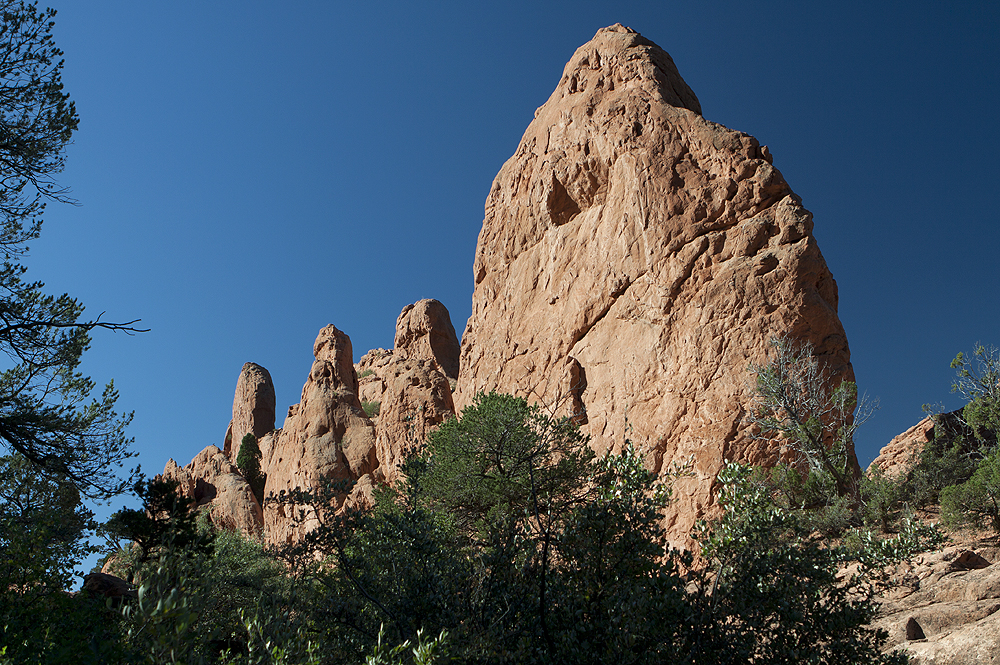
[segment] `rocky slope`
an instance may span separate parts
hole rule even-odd
[[[695,475],[677,482],[670,527],[674,540],[684,540],[697,517],[713,505],[713,482],[725,459],[765,464],[777,460],[778,445],[750,439],[744,419],[748,364],[765,362],[771,337],[784,334],[812,343],[832,380],[854,378],[846,336],[837,315],[837,287],[812,234],[813,220],[755,138],[704,119],[699,102],[666,52],[630,29],[617,25],[602,29],[573,55],[549,100],[537,110],[518,147],[497,176],[489,194],[475,256],[473,310],[463,336],[455,407],[463,408],[478,391],[497,390],[522,395],[578,418],[599,450],[621,447],[627,435],[646,453],[649,467],[660,470],[693,454]]]
[[[880,618],[873,624],[889,633],[888,647],[907,652],[913,665],[964,665],[1000,663],[1000,544],[997,536],[962,529],[951,534],[951,542],[940,550],[919,555],[910,562],[899,565],[891,576],[889,588],[882,596]],[[925,444],[939,435],[948,438],[961,429],[960,411],[924,419],[883,447],[869,469],[877,467],[890,477],[905,473],[916,461]]]

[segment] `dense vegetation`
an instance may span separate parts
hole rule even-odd
[[[777,663],[802,660],[835,663],[903,662],[902,656],[879,653],[884,636],[867,626],[876,611],[873,602],[882,566],[934,542],[936,531],[907,520],[894,537],[845,539],[838,545],[819,536],[802,510],[784,507],[767,474],[733,463],[721,473],[723,517],[698,528],[699,557],[667,549],[660,513],[670,500],[670,486],[644,469],[641,458],[627,441],[619,454],[596,457],[575,425],[512,396],[489,394],[431,434],[423,450],[406,462],[401,482],[378,490],[375,506],[365,510],[342,510],[350,484],[344,480],[268,498],[319,524],[300,542],[272,550],[235,532],[216,532],[169,483],[149,482],[138,485],[145,509],[120,512],[104,530],[125,546],[114,553],[114,571],[138,585],[138,597],[109,607],[87,598],[48,594],[66,605],[58,610],[76,630],[38,635],[26,628],[45,624],[29,611],[18,630],[27,640],[6,643],[10,662],[290,663],[423,662],[530,663],[589,662]],[[850,561],[860,562],[859,573],[838,578],[838,572]]]

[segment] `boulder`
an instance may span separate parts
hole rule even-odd
[[[86,591],[93,595],[98,595],[106,598],[118,600],[125,599],[134,599],[138,597],[137,590],[125,580],[114,575],[101,572],[92,572],[84,576],[82,590]]]
[[[697,518],[713,510],[715,477],[727,459],[767,465],[778,460],[779,444],[752,438],[745,418],[749,364],[767,362],[770,338],[783,335],[811,343],[830,381],[854,380],[847,339],[837,315],[838,289],[814,238],[812,217],[772,163],[771,153],[754,138],[704,119],[697,99],[666,52],[631,29],[618,25],[602,29],[573,55],[549,100],[536,112],[513,156],[503,165],[490,190],[475,255],[472,313],[463,335],[455,405],[460,411],[480,391],[499,390],[545,403],[581,423],[598,452],[621,448],[627,437],[644,454],[649,468],[661,473],[693,454],[693,474],[674,483],[674,503],[666,522],[673,544],[684,544]]]
[[[232,420],[229,425],[225,439],[224,451],[235,464],[238,457],[240,445],[245,434],[252,433],[258,440],[274,429],[276,402],[274,386],[269,372],[263,367],[248,361],[243,367],[238,379],[233,404]]]
[[[353,353],[350,338],[331,324],[320,331],[314,345],[314,362],[302,391],[301,402],[290,407],[283,428],[264,437],[260,442],[262,457],[261,469],[266,475],[265,496],[297,488],[308,489],[316,486],[321,478],[359,480],[375,471],[378,466],[375,426],[363,411],[359,398],[359,380],[353,364]],[[276,544],[296,541],[312,527],[312,523],[294,525],[281,506],[268,505],[264,511],[265,537],[269,543]],[[372,478],[355,486],[354,497],[360,501],[371,501]]]
[[[211,520],[217,527],[231,530],[238,529],[247,534],[259,534],[263,525],[262,509],[249,484],[225,453],[215,446],[211,445],[204,449],[185,467],[179,467],[173,459],[169,459],[161,477],[178,482],[178,490],[183,495],[193,499],[199,509],[208,511]]]

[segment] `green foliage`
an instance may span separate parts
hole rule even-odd
[[[859,561],[867,573],[878,578],[886,567],[911,558],[919,553],[938,548],[947,541],[947,537],[937,524],[922,522],[910,513],[901,518],[898,533],[890,537],[882,537],[870,529],[859,529],[850,533],[843,544],[845,551],[849,553],[849,557]]]
[[[366,377],[374,375],[374,370],[370,368],[363,370],[358,376],[359,379],[366,378]]]
[[[976,467],[976,460],[968,444],[972,439],[961,421],[952,414],[934,415],[935,425],[933,438],[924,445],[915,464],[908,472],[905,480],[903,492],[915,506],[920,507],[939,503],[941,490],[949,486],[963,483],[971,477]]]
[[[130,541],[139,549],[139,562],[144,563],[161,547],[172,547],[182,550],[186,549],[194,551],[211,549],[211,534],[198,530],[194,501],[177,491],[177,481],[160,479],[138,481],[133,487],[133,491],[143,504],[139,509],[122,509],[114,514],[101,528],[102,534],[119,549],[123,549],[123,543]]]
[[[970,478],[964,483],[947,487],[941,493],[941,501],[942,515],[945,521],[954,525],[971,524],[981,527],[988,526],[1000,534],[1000,448],[995,450],[981,461]]]
[[[648,470],[628,441],[620,454],[595,457],[575,426],[511,396],[480,394],[466,411],[431,434],[425,449],[405,464],[401,483],[378,491],[372,511],[342,510],[353,483],[328,479],[312,490],[283,493],[271,500],[301,523],[314,520],[320,525],[298,544],[284,548],[281,555],[311,594],[304,621],[316,629],[309,639],[332,662],[384,662],[403,655],[420,663],[409,645],[420,644],[421,635],[448,632],[448,655],[467,663],[592,663],[841,662],[846,663],[903,662],[903,657],[880,655],[884,634],[865,627],[874,615],[870,573],[840,582],[836,573],[850,553],[846,548],[831,548],[813,536],[802,511],[782,508],[772,501],[773,485],[743,467],[731,467],[722,475],[725,516],[720,524],[702,527],[709,568],[695,569],[691,556],[667,551],[661,516],[671,489]],[[916,546],[909,531],[888,544],[865,537],[879,557],[900,556]]]
[[[54,10],[39,11],[35,3],[7,0],[0,2],[0,184],[0,253],[4,254],[0,272],[0,351],[12,361],[0,375],[0,441],[43,471],[68,480],[87,496],[104,499],[123,492],[136,478],[118,479],[117,471],[132,454],[124,431],[132,415],[118,416],[113,409],[118,395],[110,383],[100,396],[90,398],[96,384],[77,371],[81,356],[89,344],[89,332],[97,328],[135,332],[131,322],[120,324],[81,319],[84,306],[68,295],[53,296],[42,293],[43,283],[24,279],[26,268],[13,260],[27,250],[25,243],[38,237],[45,200],[67,200],[52,178],[64,167],[64,151],[79,123],[74,106],[61,84],[62,54],[52,40]]]
[[[925,445],[917,462],[908,474],[902,491],[917,507],[940,502],[946,520],[953,525],[966,524],[982,525],[992,521],[995,529],[998,525],[991,516],[994,492],[992,477],[1000,424],[1000,352],[977,343],[972,360],[960,352],[950,365],[957,371],[951,390],[960,394],[968,400],[961,412],[935,415],[934,438]]]
[[[46,199],[65,200],[65,190],[58,187],[52,177],[64,169],[64,151],[79,123],[74,104],[63,90],[61,75],[63,66],[62,53],[54,44],[52,33],[54,9],[39,11],[36,4],[15,0],[4,0],[0,6],[4,18],[0,27],[0,50],[4,55],[0,72],[0,131],[3,137],[0,147],[0,216],[4,217],[0,231],[0,245],[7,258],[24,252],[24,243],[38,237],[41,221],[39,217],[44,209]]]
[[[139,583],[139,600],[123,606],[120,630],[125,648],[142,662],[222,662],[243,663],[272,662],[258,659],[263,643],[281,641],[283,653],[295,663],[302,653],[295,638],[302,627],[302,622],[291,618],[294,606],[299,603],[308,608],[308,600],[295,597],[294,583],[283,566],[260,543],[237,532],[224,531],[214,532],[207,520],[198,524],[201,539],[212,543],[212,548],[181,545],[171,540],[156,548],[154,555],[142,562],[138,557],[127,557],[122,575]]]
[[[402,483],[378,491],[373,512],[338,511],[351,489],[351,482],[327,480],[311,491],[283,493],[271,499],[299,521],[316,520],[320,524],[297,545],[284,548],[281,555],[300,579],[313,579],[315,596],[310,625],[322,626],[323,649],[333,660],[354,662],[364,654],[393,652],[406,643],[419,644],[421,634],[449,633],[449,653],[461,660],[476,662],[653,662],[671,651],[674,626],[682,617],[683,589],[672,559],[666,559],[660,512],[670,494],[627,445],[621,454],[597,459],[576,427],[508,395],[479,395],[459,419],[449,421],[430,436],[425,451],[405,463]]]
[[[687,636],[692,662],[717,663],[778,663],[801,662],[847,663],[905,663],[905,656],[880,653],[886,634],[866,626],[876,615],[872,586],[866,577],[859,575],[837,580],[838,568],[848,555],[842,548],[832,547],[810,535],[794,514],[776,505],[771,498],[771,488],[745,466],[731,463],[719,474],[722,489],[719,500],[725,508],[725,515],[716,525],[701,524],[702,555],[713,563],[709,569],[696,574],[697,590],[691,599],[695,617]]]
[[[378,416],[380,411],[380,401],[361,401],[362,408],[366,415],[370,418],[374,418]]]
[[[240,447],[236,462],[238,468],[250,486],[259,503],[263,506],[265,481],[266,479],[260,468],[261,452],[256,437],[251,433],[247,433],[241,441]]]
[[[1000,349],[977,344],[973,353],[973,359],[968,358],[960,352],[951,363],[951,367],[956,370],[956,378],[952,385],[952,391],[960,394],[968,401],[963,410],[964,422],[970,427],[976,440],[989,449],[997,444],[997,435],[1000,431]]]
[[[862,522],[867,525],[876,525],[884,532],[888,532],[899,518],[902,511],[902,502],[905,496],[905,480],[886,477],[879,467],[873,466],[862,478],[861,484]]]
[[[380,629],[378,641],[372,652],[365,660],[365,665],[401,665],[405,663],[412,663],[412,665],[431,665],[438,661],[447,644],[448,632],[443,630],[436,638],[430,639],[426,638],[423,631],[417,631],[416,644],[412,646],[409,640],[389,648],[383,645],[383,634]],[[408,655],[407,650],[411,651]]]
[[[860,471],[853,453],[853,438],[855,432],[871,413],[858,398],[856,384],[845,381],[832,388],[809,343],[799,343],[788,338],[772,339],[774,355],[766,365],[751,365],[750,372],[755,376],[749,418],[761,437],[773,441],[775,446],[786,446],[797,456],[796,465],[807,475],[808,495],[795,501],[806,507],[835,503],[838,497],[850,497],[856,504]]]
[[[89,545],[88,536],[96,527],[92,513],[81,504],[79,491],[67,480],[40,474],[21,455],[0,457],[0,644],[6,647],[6,657],[10,663],[32,663],[99,662],[114,649],[107,639],[107,613],[102,603],[83,595],[72,597],[65,593],[74,580],[73,567],[97,549]]]

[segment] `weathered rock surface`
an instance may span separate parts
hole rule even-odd
[[[934,420],[930,417],[926,417],[909,429],[893,438],[888,444],[881,449],[879,454],[871,463],[869,470],[878,468],[888,477],[894,478],[906,473],[915,462],[926,443],[934,439]]]
[[[634,31],[617,24],[601,30],[572,56],[553,95],[535,114],[516,151],[497,175],[489,194],[475,256],[473,310],[462,339],[460,372],[455,399],[457,409],[468,405],[477,391],[500,390],[556,405],[582,423],[599,451],[620,447],[631,424],[630,439],[647,453],[649,467],[663,471],[674,461],[694,455],[694,475],[675,482],[674,507],[667,523],[673,541],[682,542],[698,517],[713,506],[712,485],[725,459],[773,463],[779,452],[774,444],[750,439],[743,419],[749,363],[765,362],[771,337],[782,334],[811,342],[832,379],[853,379],[847,339],[837,315],[838,290],[812,234],[813,220],[755,138],[703,119],[698,99],[682,79],[669,55]]]
[[[924,418],[914,426],[893,438],[889,443],[880,450],[879,454],[871,463],[869,470],[879,468],[886,476],[894,478],[907,472],[917,461],[926,444],[938,437],[949,442],[959,435],[964,436],[967,441],[973,441],[972,432],[964,422],[961,409]]]
[[[358,480],[351,500],[370,501],[373,479],[369,477],[378,467],[375,426],[363,411],[359,398],[359,382],[353,363],[353,353],[350,338],[331,324],[320,331],[314,345],[314,362],[302,392],[301,401],[289,409],[283,428],[264,437],[260,442],[262,454],[262,470],[266,475],[265,495],[300,487],[304,489],[314,487],[321,478]],[[272,543],[289,542],[300,538],[312,525],[294,526],[281,507],[271,505],[264,511],[265,539]]]
[[[356,366],[360,378],[362,401],[379,404],[377,445],[381,479],[391,483],[397,476],[397,467],[414,445],[424,441],[430,430],[455,413],[451,387],[458,370],[459,344],[446,307],[436,300],[423,300],[404,308],[397,320],[394,350],[376,349],[365,354]]]
[[[882,602],[882,617],[873,625],[887,630],[889,634],[888,646],[906,651],[915,665],[959,665],[1000,662],[1000,566],[994,563],[999,551],[996,547],[979,545],[960,544],[918,556],[909,564],[900,565],[895,577],[897,584]]]
[[[259,440],[274,429],[276,402],[274,386],[269,372],[263,367],[248,361],[243,367],[237,382],[233,405],[233,415],[226,434],[224,451],[235,464],[238,457],[241,441],[246,434],[251,433]]]
[[[259,533],[263,525],[263,517],[261,507],[247,482],[223,451],[211,445],[203,449],[186,467],[179,467],[173,459],[167,461],[162,477],[177,481],[179,490],[183,495],[194,499],[198,507],[208,511],[212,522],[220,528],[237,529],[249,534]]]
[[[394,353],[401,358],[419,360],[434,360],[448,379],[457,379],[459,370],[460,345],[450,318],[449,312],[443,304],[433,299],[425,299],[404,307],[397,320],[394,343]]]

